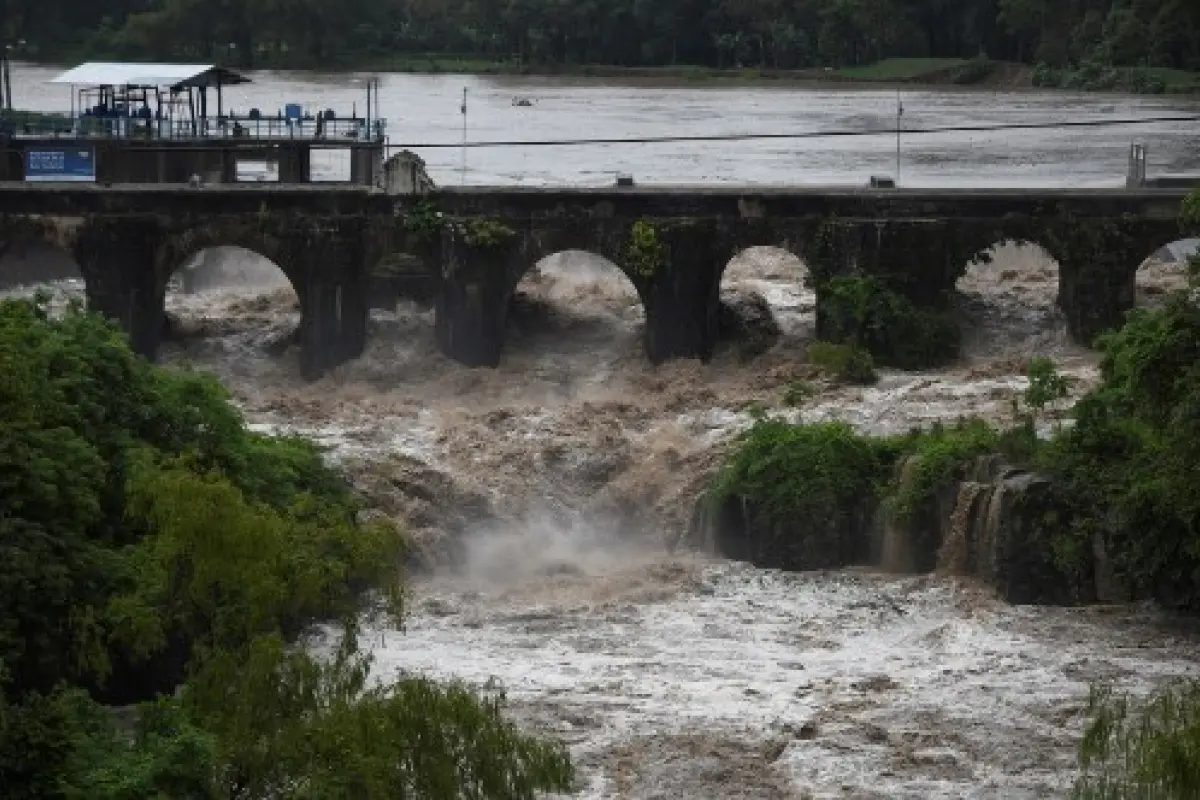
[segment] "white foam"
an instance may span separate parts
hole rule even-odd
[[[416,609],[403,634],[378,630],[372,635],[378,680],[413,671],[480,685],[499,681],[514,702],[545,704],[599,725],[575,750],[582,755],[637,737],[699,731],[765,737],[815,721],[817,737],[789,745],[781,761],[797,785],[829,797],[849,789],[895,797],[976,797],[982,786],[1002,787],[1006,798],[1061,791],[1071,781],[1079,710],[1091,678],[1120,672],[1141,689],[1166,676],[1197,675],[1196,660],[1154,627],[1152,619],[1120,620],[1085,610],[1011,608],[984,598],[976,591],[937,581],[867,577],[855,573],[791,575],[725,563],[705,567],[699,585],[666,602],[645,604],[607,596],[597,606],[562,608],[532,587],[527,602],[451,590],[432,584],[416,586]],[[914,748],[905,742],[942,750],[941,757],[957,766],[933,781],[916,768],[897,768],[896,758]],[[621,578],[610,575],[577,578],[571,597],[583,603],[591,588]],[[885,730],[884,741],[872,742],[870,725]]]

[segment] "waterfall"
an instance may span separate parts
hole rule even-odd
[[[879,550],[879,566],[885,572],[908,574],[916,572],[916,563],[913,551],[911,531],[908,523],[895,521],[886,511],[879,523],[882,534]],[[915,455],[904,458],[898,466],[897,482],[899,487],[903,488],[912,482],[920,457]]]
[[[949,520],[948,531],[940,546],[937,558],[937,571],[945,574],[958,575],[969,574],[971,565],[971,547],[970,536],[977,497],[988,487],[984,484],[973,482],[963,482],[959,487],[955,506]]]

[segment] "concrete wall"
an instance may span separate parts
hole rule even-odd
[[[277,164],[280,184],[306,184],[311,182],[312,142],[305,140],[256,140],[240,139],[183,141],[159,140],[91,140],[87,144],[96,150],[96,184],[187,184],[195,174],[208,184],[236,183],[238,161],[269,161]],[[347,142],[341,149],[349,151],[351,159],[351,183],[366,187],[380,185],[382,178],[383,144],[374,142],[362,143]],[[9,143],[7,152],[0,154],[0,181],[24,181],[23,153],[25,149],[37,147],[62,147],[70,142],[66,140],[15,139]]]

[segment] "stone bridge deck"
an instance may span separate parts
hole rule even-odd
[[[1086,217],[1128,213],[1174,217],[1187,189],[1065,188],[1016,188],[970,189],[963,188],[877,189],[853,186],[655,185],[624,188],[477,186],[440,188],[428,196],[448,213],[494,215],[500,212],[541,216],[578,211],[610,211],[615,216],[704,217],[752,216],[759,212],[777,216],[797,217],[826,214],[908,216],[993,217],[1011,213],[1034,213],[1050,205]],[[342,184],[220,184],[198,188],[159,184],[134,184],[0,183],[0,214],[163,213],[247,213],[268,202],[274,210],[329,214],[384,214],[413,204],[412,196],[390,196],[378,189]]]
[[[72,252],[84,275],[92,305],[124,324],[138,350],[153,355],[161,335],[165,286],[171,275],[197,251],[214,245],[240,245],[270,258],[289,276],[301,300],[303,368],[312,375],[362,352],[371,285],[404,255],[423,265],[433,285],[438,340],[445,353],[469,365],[495,365],[501,354],[508,301],[522,275],[543,257],[564,250],[588,250],[612,260],[631,279],[646,310],[645,344],[649,358],[708,357],[716,343],[720,279],[727,263],[738,251],[757,244],[786,247],[806,262],[817,293],[819,335],[833,331],[828,305],[830,281],[845,276],[872,276],[920,307],[941,310],[966,266],[997,243],[1012,240],[1039,243],[1060,265],[1059,299],[1074,337],[1085,342],[1119,323],[1134,300],[1134,272],[1145,257],[1182,236],[1178,220],[1184,189],[876,189],[855,187],[657,186],[586,188],[528,187],[445,187],[425,195],[390,195],[375,189],[351,186],[257,184],[193,187],[161,185],[0,184],[0,246],[24,237],[44,238]]]

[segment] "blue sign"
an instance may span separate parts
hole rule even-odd
[[[95,162],[95,154],[92,146],[73,146],[28,148],[25,152],[25,181],[30,182],[92,182],[96,181]]]

